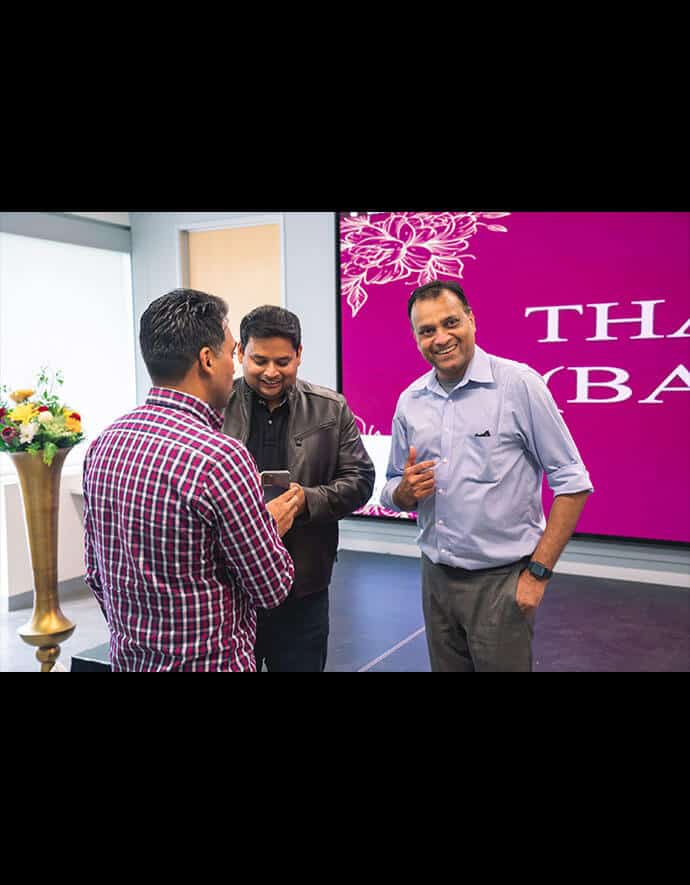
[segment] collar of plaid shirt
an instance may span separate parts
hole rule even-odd
[[[223,423],[223,414],[208,403],[191,394],[171,388],[152,386],[146,398],[146,405],[155,405],[178,408],[193,415],[216,430],[220,430]]]

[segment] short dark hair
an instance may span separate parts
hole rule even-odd
[[[159,297],[150,304],[141,317],[139,337],[142,356],[154,384],[179,381],[185,376],[196,360],[201,349],[208,346],[217,354],[225,342],[225,326],[228,309],[226,302],[219,297],[192,289],[180,288]]]
[[[453,281],[434,280],[414,290],[411,295],[408,301],[408,316],[411,322],[411,313],[414,303],[418,300],[423,300],[429,298],[435,298],[440,296],[443,290],[447,290],[455,294],[461,302],[466,313],[471,313],[471,308],[467,300],[464,292],[460,285]]]
[[[244,351],[250,338],[262,339],[274,337],[283,337],[290,340],[295,350],[298,351],[301,344],[301,327],[299,319],[293,312],[274,305],[263,305],[254,309],[243,318],[240,325],[240,342]]]

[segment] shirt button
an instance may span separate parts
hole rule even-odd
[[[441,496],[443,493],[443,489],[438,489],[438,492]]]
[[[272,424],[272,420],[270,418],[268,421],[269,426],[270,425]]]
[[[438,525],[442,525],[444,524],[442,519],[439,519],[438,521]]]
[[[448,463],[448,458],[443,458],[443,463],[446,464]]]

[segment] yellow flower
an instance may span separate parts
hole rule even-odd
[[[66,417],[65,422],[66,427],[73,433],[81,433],[81,422],[78,420],[70,417]]]
[[[10,394],[10,399],[18,404],[23,402],[35,393],[34,389],[20,389]]]
[[[38,408],[34,403],[24,403],[23,405],[19,405],[9,412],[9,418],[13,421],[24,423],[28,423],[33,418],[37,412]]]

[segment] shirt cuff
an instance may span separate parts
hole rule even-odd
[[[380,497],[381,506],[387,509],[397,512],[405,512],[393,501],[393,495],[402,480],[402,477],[394,477],[387,482],[382,491]]]
[[[562,494],[573,494],[586,491],[593,492],[594,490],[587,470],[582,462],[575,462],[556,469],[547,475],[547,481],[555,496]]]

